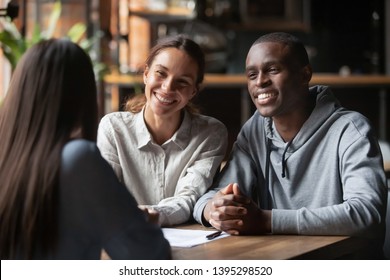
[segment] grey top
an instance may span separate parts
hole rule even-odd
[[[146,222],[145,215],[138,208],[134,199],[127,190],[118,180],[111,167],[101,156],[95,143],[84,140],[73,140],[65,145],[62,154],[59,191],[58,219],[59,227],[58,246],[53,254],[48,256],[37,254],[34,258],[43,259],[99,259],[103,248],[112,259],[166,259],[170,257],[170,248],[159,227]]]
[[[310,93],[316,100],[316,105],[312,114],[292,141],[286,144],[273,126],[272,119],[263,117],[256,111],[243,127],[233,148],[229,161],[209,192],[200,198],[194,208],[194,218],[202,224],[202,213],[206,203],[217,191],[230,183],[237,182],[244,193],[252,198],[264,209],[272,209],[272,234],[329,235],[351,235],[382,239],[384,234],[387,193],[382,158],[377,140],[368,121],[363,115],[346,109],[340,106],[328,87],[317,86],[310,89]],[[267,157],[269,165],[267,173]]]

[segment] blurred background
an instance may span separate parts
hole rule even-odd
[[[61,12],[53,34],[57,37],[65,36],[73,25],[81,21],[86,27],[84,38],[95,38],[88,51],[95,63],[103,63],[102,76],[98,77],[100,113],[102,115],[116,109],[112,102],[119,102],[118,111],[126,97],[138,90],[142,90],[142,83],[137,86],[137,82],[128,82],[127,77],[137,77],[142,70],[143,64],[151,46],[161,37],[178,33],[186,33],[202,46],[206,54],[208,73],[221,75],[227,79],[233,75],[243,74],[246,54],[253,41],[263,34],[274,31],[285,31],[295,34],[304,42],[309,54],[315,73],[337,75],[342,77],[360,75],[365,77],[375,75],[387,76],[390,72],[390,36],[386,36],[390,31],[390,0],[328,0],[324,1],[306,0],[103,0],[61,0]],[[380,87],[371,85],[368,81],[364,86],[351,84],[335,87],[334,92],[345,106],[363,113],[371,120],[381,139],[389,141],[389,132],[386,125],[390,122],[388,112],[390,82]],[[246,116],[242,114],[245,90],[245,80],[240,86],[226,87],[221,83],[205,89],[199,97],[198,101],[204,113],[211,115],[223,121],[228,127],[233,141],[243,122],[254,111],[254,107],[247,103]],[[49,0],[0,0],[1,15],[0,32],[4,29],[4,22],[7,18],[6,13],[10,4],[18,6],[18,13],[12,20],[23,38],[31,38],[37,25],[44,31],[50,23],[53,7],[57,1]],[[0,99],[4,96],[12,73],[12,68],[4,54],[0,54]],[[118,77],[109,83],[104,74]]]

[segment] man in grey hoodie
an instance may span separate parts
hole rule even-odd
[[[198,222],[235,235],[250,234],[348,235],[365,237],[373,240],[372,256],[377,258],[383,244],[385,229],[385,218],[387,199],[387,189],[382,157],[376,136],[369,122],[363,115],[343,108],[327,86],[316,86],[309,88],[312,72],[307,53],[302,42],[290,34],[277,32],[265,35],[254,42],[249,51],[246,61],[246,72],[249,93],[257,110],[242,128],[233,147],[229,160],[209,191],[200,198],[195,206],[194,217]]]

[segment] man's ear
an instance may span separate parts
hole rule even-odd
[[[309,84],[310,81],[312,77],[312,68],[310,64],[307,65],[302,68],[302,82],[305,84]]]

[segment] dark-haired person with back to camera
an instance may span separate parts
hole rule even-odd
[[[102,157],[95,143],[97,131],[97,100],[95,79],[90,58],[79,46],[67,40],[51,39],[32,46],[24,55],[13,73],[10,87],[4,101],[0,106],[0,253],[1,259],[99,259],[103,248],[112,259],[169,259],[171,255],[170,246],[157,225],[148,222],[144,213],[139,209],[135,200],[118,180],[112,169]]]

